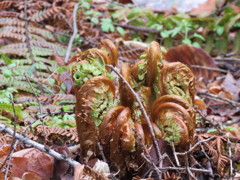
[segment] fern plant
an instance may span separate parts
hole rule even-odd
[[[34,64],[32,64],[32,60],[28,59],[14,59],[7,62],[6,57],[7,56],[3,56],[0,60],[0,64],[2,64],[2,66],[0,66],[0,71],[2,75],[0,75],[1,83],[0,81],[0,86],[5,88],[9,87],[13,88],[17,90],[24,91],[30,93],[34,93],[34,92],[38,94],[44,93],[48,93],[49,94],[50,92],[54,93],[53,86],[53,85],[44,82],[40,83],[42,78],[43,79],[48,78],[53,71],[58,67],[56,63],[46,59],[42,58],[35,58],[35,60],[39,60]],[[29,77],[30,81],[30,84],[27,80],[23,73],[23,72]],[[43,88],[43,86],[47,86],[49,88]]]
[[[5,10],[0,13],[0,38],[6,39],[10,39],[10,41],[6,41],[0,48],[0,52],[10,55],[26,56],[30,56],[29,47],[27,47],[27,43],[30,43],[30,46],[33,56],[49,56],[55,54],[60,56],[64,56],[66,49],[64,46],[57,42],[57,29],[68,29],[66,24],[69,24],[68,20],[64,19],[67,17],[70,18],[72,7],[71,1],[62,1],[56,0],[51,2],[45,1],[43,6],[42,3],[44,2],[35,0],[25,5],[23,1],[3,1],[0,5],[0,10]],[[60,22],[59,24],[54,24],[54,20]],[[24,6],[28,6],[25,14]],[[41,24],[44,20],[45,26]],[[68,5],[67,9],[63,8]],[[52,24],[56,25],[53,28]],[[24,13],[27,17],[23,16]],[[27,40],[28,36],[30,38]]]

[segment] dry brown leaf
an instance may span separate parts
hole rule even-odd
[[[195,96],[194,102],[194,106],[197,106],[197,109],[201,110],[206,108],[206,105],[203,99],[201,99],[198,97],[196,98]]]
[[[80,165],[76,165],[74,168],[74,180],[78,180],[82,179],[83,175],[84,165],[78,164]]]
[[[188,45],[184,44],[185,45],[180,45],[172,48],[167,52],[166,56],[166,60],[170,62],[176,62],[178,61],[183,63],[189,66],[192,71],[196,77],[201,77],[209,79],[211,79],[214,77],[219,75],[219,73],[214,71],[210,71],[205,69],[195,68],[191,67],[191,65],[196,65],[210,67],[217,68],[217,67],[214,61],[207,52],[206,53],[203,49]]]
[[[239,98],[238,95],[240,88],[237,82],[237,80],[235,80],[233,76],[229,71],[228,74],[227,74],[225,79],[222,84],[223,85],[225,90],[230,91],[234,96],[234,100],[238,101]]]
[[[41,180],[41,178],[36,174],[32,172],[27,172],[23,174],[22,179],[23,180]]]
[[[22,177],[22,175],[26,172],[33,172],[40,176],[42,180],[46,180],[53,176],[53,172],[54,158],[47,154],[40,151],[40,150],[33,148],[28,148],[30,149],[25,149],[14,153],[13,156],[12,163],[13,165],[11,177]]]

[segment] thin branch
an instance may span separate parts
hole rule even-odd
[[[230,162],[230,167],[229,172],[230,170],[229,176],[230,174],[230,180],[233,180],[233,162],[231,156],[232,158],[231,144],[231,142],[229,138],[227,140],[227,144],[229,156],[229,162],[230,160],[229,164]]]
[[[24,73],[24,75],[27,80],[27,81],[29,84],[33,92],[36,99],[37,99],[39,111],[40,113],[40,118],[39,118],[42,123],[44,138],[44,144],[45,142],[46,136],[46,132],[43,119],[41,118],[43,113],[42,114],[42,109],[40,101],[35,91],[34,90],[32,85],[27,75]]]
[[[213,60],[220,61],[235,61],[240,62],[240,58],[236,58],[222,57],[217,57],[212,59],[215,59]]]
[[[179,168],[180,165],[179,160],[176,153],[175,147],[173,143],[171,143],[171,148],[172,146],[173,153],[176,163]]]
[[[223,98],[217,95],[215,95],[211,93],[197,93],[200,95],[204,95],[210,97],[214,99],[217,99],[222,101],[233,106],[234,107],[239,106],[240,108],[240,103],[226,98]]]
[[[128,59],[123,57],[119,57],[119,60],[123,62],[128,62],[126,63],[134,64],[135,63],[134,60]]]
[[[161,175],[158,168],[157,167],[154,162],[154,161],[150,155],[145,145],[142,141],[142,139],[138,134],[136,129],[133,129],[134,133],[134,135],[139,142],[139,144],[141,147],[143,151],[143,153],[141,153],[141,155],[146,161],[150,163],[158,175],[158,177],[161,177]],[[145,155],[144,153],[145,151]]]
[[[215,14],[219,16],[221,13],[223,11],[228,7],[239,2],[240,2],[240,0],[236,0],[231,3],[227,4],[227,3],[223,5],[224,6],[220,8],[213,12],[208,16],[210,16]]]
[[[161,170],[186,170],[186,167],[165,167],[163,168],[158,168]],[[206,169],[202,169],[194,168],[189,167],[189,170],[196,172],[206,173],[210,173],[210,171]]]
[[[103,161],[107,163],[107,160],[104,154],[103,149],[103,148],[100,142],[98,142],[97,145],[98,149],[103,160]]]
[[[229,72],[228,71],[217,68],[210,67],[197,65],[191,65],[191,67],[196,68],[208,70],[221,72],[225,73]]]
[[[135,26],[131,25],[122,24],[118,23],[113,23],[113,25],[122,27],[128,29],[136,31],[139,31],[149,33],[153,33],[158,34],[162,31],[159,30],[151,29],[140,27]]]
[[[178,171],[186,170],[186,167],[164,167],[162,168],[157,168],[160,170],[180,170]],[[201,169],[189,167],[189,170],[196,172],[202,173],[206,173],[210,174],[211,172],[209,170],[205,169]],[[151,164],[151,163],[146,157],[146,161]]]
[[[15,138],[27,144],[31,145],[37,149],[50,155],[59,160],[60,160],[64,161],[73,166],[81,164],[79,162],[75,161],[69,157],[66,157],[62,155],[51,149],[49,149],[45,148],[45,146],[29,139],[18,133],[16,133],[15,136]],[[14,131],[6,126],[7,125],[0,124],[0,132],[5,132],[11,135],[12,136],[14,135]]]
[[[141,153],[141,155],[148,163],[152,165],[158,175],[159,178],[160,176],[161,176],[159,168],[155,165],[155,163],[145,156],[144,153]],[[160,179],[161,179],[162,178],[160,178]]]
[[[123,82],[128,88],[130,90],[137,101],[144,116],[147,122],[149,129],[150,132],[152,137],[154,146],[156,149],[158,158],[160,161],[160,169],[162,166],[162,156],[156,139],[155,132],[154,134],[153,128],[151,124],[150,120],[144,107],[138,96],[129,84],[125,79],[117,70],[116,68],[115,70],[115,67],[111,65],[106,65],[115,72],[123,81]]]
[[[70,39],[67,50],[64,62],[67,63],[69,60],[69,58],[73,42],[76,35],[78,31],[77,26],[76,17],[77,11],[79,4],[80,3],[76,3],[74,7],[73,16],[73,33]]]
[[[178,152],[175,153],[178,155],[184,155],[185,156],[187,154],[191,153],[196,147],[202,143],[209,141],[210,141],[215,138],[217,137],[215,136],[211,136],[210,138],[201,140],[199,141],[192,147],[187,151],[182,153]]]
[[[188,174],[189,179],[191,179],[192,176],[192,179],[197,180],[196,178],[192,173],[189,166],[188,155],[189,154],[185,154],[184,158],[185,160],[186,169]]]

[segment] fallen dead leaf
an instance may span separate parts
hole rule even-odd
[[[36,174],[32,172],[27,172],[23,174],[22,179],[23,180],[41,180],[41,178]]]
[[[53,171],[54,159],[49,155],[40,151],[40,150],[33,148],[28,148],[30,149],[26,149],[13,153],[12,160],[13,167],[12,168],[12,172],[11,176],[14,177],[19,177],[21,178],[25,172],[33,172],[40,176],[42,180],[48,180],[53,175]]]
[[[208,53],[203,50],[203,49],[192,46],[185,44],[171,48],[167,53],[166,56],[166,60],[170,62],[176,62],[178,61],[183,63],[189,66],[193,72],[196,77],[202,77],[206,79],[212,79],[220,74],[218,73],[220,72],[212,71],[200,68],[194,68],[190,66],[193,65],[197,65],[201,66],[217,68],[215,62]]]
[[[239,99],[238,94],[240,87],[238,84],[237,80],[234,79],[233,75],[229,72],[228,72],[225,79],[222,84],[224,87],[224,89],[230,91],[234,96],[234,100],[238,101]]]

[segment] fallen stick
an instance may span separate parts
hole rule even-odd
[[[73,166],[79,165],[80,163],[74,160],[69,157],[65,157],[62,155],[51,149],[46,148],[45,146],[34,141],[27,138],[22,135],[18,134],[20,133],[15,133],[15,138],[27,144],[31,145],[37,149],[50,155],[59,160],[65,161],[66,162]],[[14,135],[14,131],[5,125],[1,124],[0,125],[0,132],[4,132],[10,134],[12,136]]]

